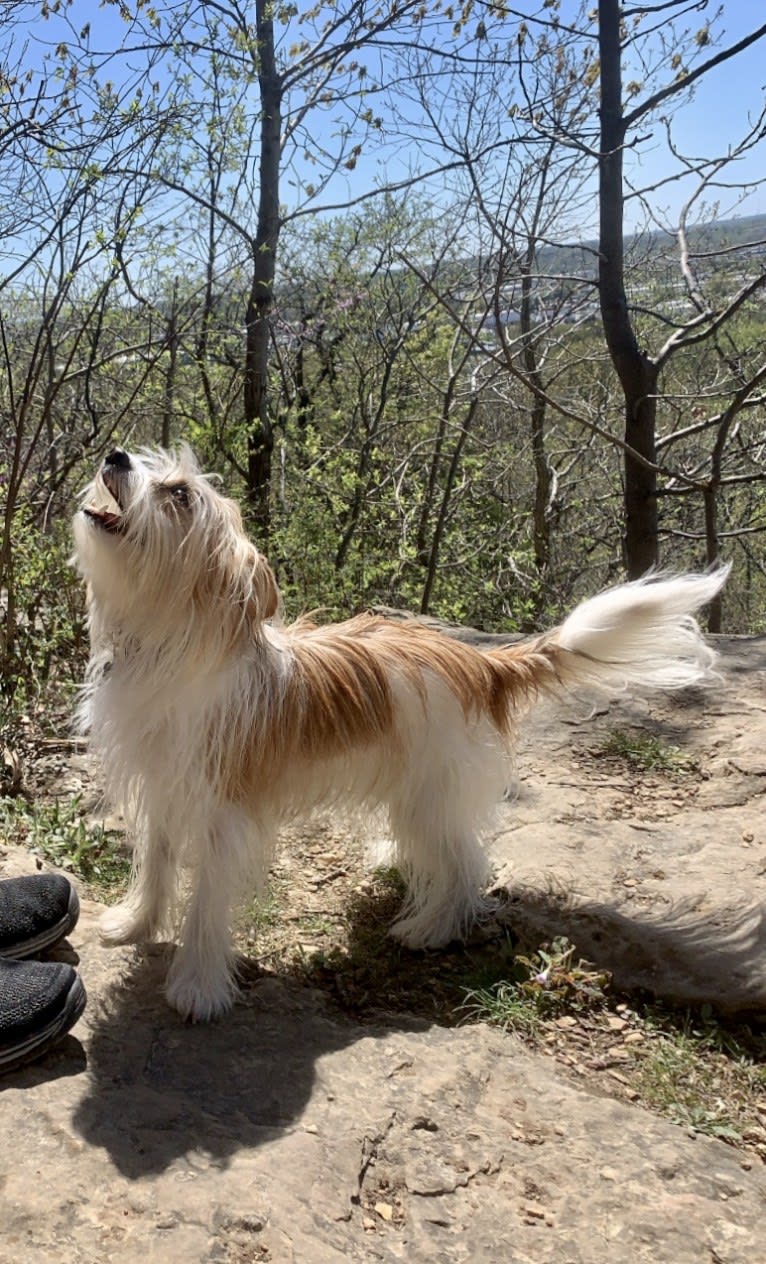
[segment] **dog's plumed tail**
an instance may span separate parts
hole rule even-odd
[[[542,637],[537,648],[547,655],[560,683],[565,686],[589,685],[610,689],[638,687],[650,689],[677,689],[700,683],[712,675],[717,654],[705,641],[693,615],[716,596],[728,576],[728,566],[705,574],[668,577],[656,574],[606,591],[578,606],[562,625]]]

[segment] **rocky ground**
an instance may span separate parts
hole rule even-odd
[[[105,950],[95,933],[100,904],[84,887],[82,919],[63,954],[78,962],[90,996],[85,1016],[55,1054],[1,1080],[0,1264],[194,1262],[499,1261],[509,1264],[754,1264],[765,1257],[766,1105],[750,1101],[754,1121],[730,1144],[658,1114],[631,1073],[636,1047],[653,1039],[642,1017],[655,998],[754,1025],[766,1017],[766,842],[762,806],[766,778],[766,641],[724,640],[722,685],[669,698],[611,701],[582,698],[536,709],[522,731],[516,795],[502,806],[490,844],[503,897],[495,923],[465,951],[425,955],[384,948],[374,934],[397,894],[389,879],[366,875],[353,833],[332,822],[295,834],[280,851],[271,898],[242,929],[244,995],[229,1019],[208,1027],[187,1026],[162,1002],[161,985],[171,948]],[[578,978],[613,979],[606,1008],[577,1007],[545,1023],[534,1044],[455,1011],[456,999],[502,956],[556,942],[562,936],[592,965]],[[82,755],[47,754],[57,793],[93,799],[92,771]],[[9,835],[0,854],[0,870],[20,873],[42,862]]]

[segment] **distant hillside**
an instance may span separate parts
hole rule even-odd
[[[711,252],[728,249],[742,250],[748,246],[761,247],[766,255],[766,213],[708,222],[690,227],[688,237],[693,252]],[[597,272],[598,241],[593,239],[586,242],[546,246],[538,252],[538,267],[541,273],[572,274],[579,275]],[[674,234],[658,231],[626,236],[625,245],[627,258],[633,253],[652,256],[658,260],[676,255],[677,243]],[[761,254],[761,248],[752,252]]]

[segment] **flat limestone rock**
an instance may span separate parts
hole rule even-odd
[[[94,929],[98,908],[87,901],[74,937],[91,997],[86,1015],[56,1054],[0,1081],[4,1145],[0,1157],[3,1264],[182,1262],[332,1264],[336,1261],[506,1261],[513,1264],[610,1264],[616,1260],[662,1264],[750,1264],[763,1256],[766,1174],[757,1161],[746,1171],[736,1151],[567,1080],[553,1061],[482,1025],[453,1030],[395,1018],[371,1030],[331,1016],[319,995],[274,977],[257,982],[226,1021],[208,1026],[187,1026],[164,1005],[159,991],[167,955],[162,948],[147,956],[99,947]]]
[[[755,1264],[766,1257],[766,1171],[757,1159],[598,1092],[547,1057],[486,1026],[446,1029],[395,1014],[365,1027],[332,1013],[321,995],[276,975],[254,983],[226,1021],[208,1026],[185,1025],[165,1004],[160,991],[172,948],[106,950],[95,933],[100,906],[83,897],[81,919],[63,955],[78,962],[90,1001],[73,1033],[43,1061],[0,1079],[0,1264],[258,1264],[331,1264],[353,1261],[460,1264]],[[574,699],[534,709],[520,730],[518,791],[501,809],[491,846],[510,928],[535,940],[563,933],[625,988],[639,987],[676,1000],[706,1000],[731,1013],[766,1014],[766,831],[763,824],[766,676],[764,641],[721,639],[723,684],[669,698]],[[614,731],[654,735],[679,752],[689,775],[631,770],[600,752]],[[35,859],[7,841],[0,860],[3,873],[30,871]]]

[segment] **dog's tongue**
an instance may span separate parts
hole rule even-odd
[[[116,531],[120,529],[121,515],[105,509],[96,509],[87,505],[83,511],[92,519],[96,520],[102,528],[108,531]]]

